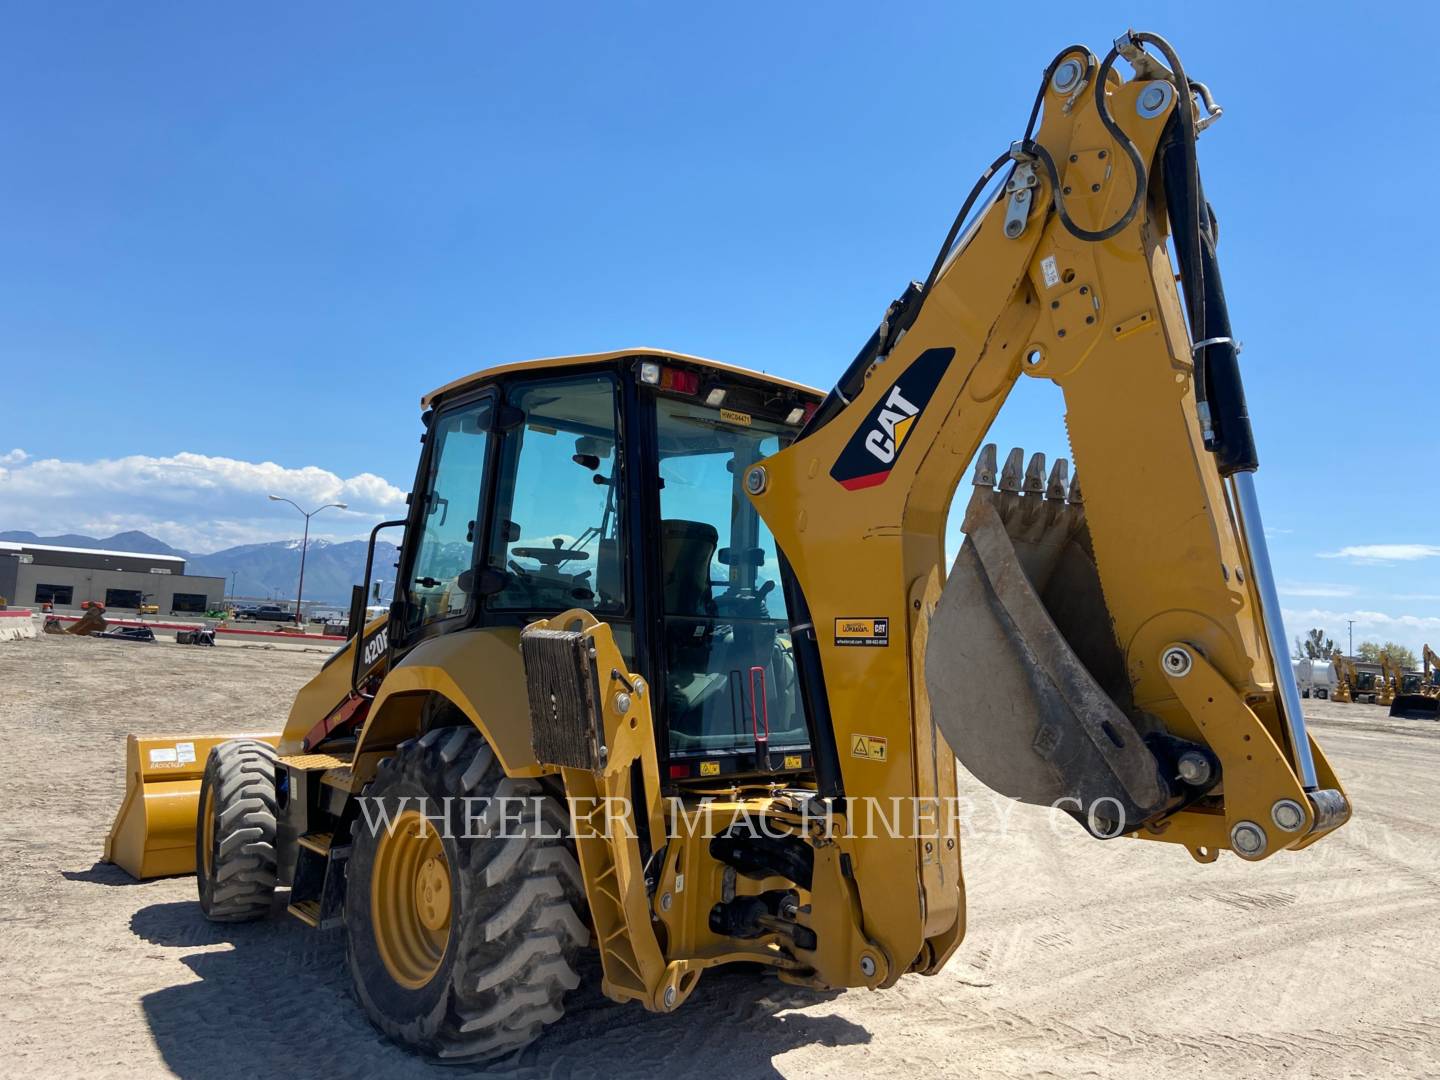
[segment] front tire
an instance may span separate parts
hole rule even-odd
[[[574,961],[589,937],[583,918],[583,885],[578,866],[564,838],[569,821],[562,804],[533,780],[507,778],[489,745],[473,727],[439,728],[406,743],[379,766],[352,830],[352,853],[348,863],[345,908],[349,963],[356,991],[373,1023],[392,1039],[440,1060],[459,1062],[486,1060],[518,1050],[563,1016],[563,996],[579,984]],[[487,834],[503,820],[505,838]]]
[[[258,740],[236,739],[219,744],[210,752],[202,781],[196,832],[196,866],[200,905],[208,920],[219,922],[249,921],[264,918],[269,912],[278,877],[276,854],[277,810],[275,786],[275,748]]]

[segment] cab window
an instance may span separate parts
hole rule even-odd
[[[775,541],[740,486],[748,466],[777,452],[794,432],[755,416],[748,427],[724,421],[718,410],[687,401],[656,397],[661,477],[659,534],[666,671],[666,713],[671,755],[754,751],[762,734],[771,748],[804,746],[808,739],[782,595]]]
[[[429,434],[430,452],[425,478],[419,488],[420,505],[417,512],[420,535],[404,586],[409,627],[413,628],[464,615],[469,610],[474,586],[474,554],[477,524],[481,512],[493,401],[490,397],[437,415]]]
[[[510,393],[508,401],[520,414],[503,439],[495,515],[488,556],[490,568],[499,572],[503,587],[486,599],[487,610],[553,613],[576,607],[600,613],[624,613],[627,600],[621,541],[615,381],[606,374],[528,384]]]

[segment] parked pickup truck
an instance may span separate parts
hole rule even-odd
[[[238,618],[264,621],[291,622],[294,618],[293,613],[277,605],[262,605],[251,610],[239,612]]]

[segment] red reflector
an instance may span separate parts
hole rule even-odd
[[[671,764],[668,770],[668,774],[670,779],[688,778],[691,773],[689,766],[682,764]]]
[[[700,386],[700,376],[696,373],[667,367],[662,370],[660,386],[665,389],[680,393],[695,394],[699,392]]]

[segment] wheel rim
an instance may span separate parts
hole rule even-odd
[[[449,865],[438,831],[414,809],[400,816],[392,829],[380,834],[372,872],[371,895],[371,920],[378,952],[390,976],[398,983],[413,990],[423,986],[432,979],[441,966],[449,936],[452,903]]]
[[[207,788],[200,819],[202,865],[203,875],[208,881],[213,875],[214,853],[213,854],[215,825],[214,818],[214,787],[213,783]]]

